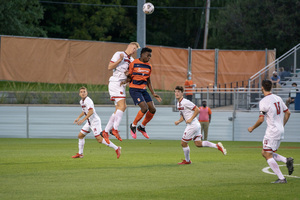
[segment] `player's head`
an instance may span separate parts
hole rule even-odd
[[[272,82],[269,80],[263,80],[262,83],[262,87],[263,91],[270,92],[272,88]]]
[[[202,106],[205,107],[207,106],[207,102],[206,101],[202,101]]]
[[[148,48],[149,47],[145,47],[143,48],[142,48],[140,56],[140,59],[141,61],[146,63],[147,61],[148,63],[152,55],[152,49]]]
[[[124,51],[129,55],[130,55],[134,54],[137,50],[138,48],[139,50],[140,46],[138,42],[132,42],[126,47],[128,48]]]
[[[181,86],[176,86],[174,91],[175,93],[175,98],[177,99],[181,99],[179,98],[183,97],[184,88]]]
[[[297,83],[293,82],[295,83],[292,83],[292,87],[297,87]]]
[[[80,87],[79,91],[79,95],[82,99],[86,98],[87,94],[88,96],[87,88],[83,86],[81,87]]]

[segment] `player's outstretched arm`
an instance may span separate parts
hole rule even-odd
[[[286,125],[287,121],[288,121],[291,114],[289,110],[287,110],[284,115],[284,127]]]
[[[147,85],[149,89],[150,90],[152,95],[155,97],[158,102],[161,102],[162,100],[160,96],[154,92],[154,89],[153,89],[150,77],[149,77],[147,81]]]
[[[93,109],[89,109],[88,114],[81,120],[76,123],[79,125],[80,125],[86,120],[94,113]]]
[[[248,130],[251,134],[251,132],[262,124],[264,120],[264,116],[260,116],[257,121],[253,126],[248,128]]]
[[[80,112],[82,113],[78,116],[79,117],[75,119],[73,123],[76,124],[77,124],[77,123],[80,119],[83,115],[84,117],[84,112]]]
[[[184,122],[184,119],[182,115],[181,115],[180,119],[177,121],[175,121],[175,125],[177,125],[181,123],[183,120]]]

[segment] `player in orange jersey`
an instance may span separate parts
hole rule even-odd
[[[152,65],[149,63],[152,53],[152,49],[146,47],[141,50],[141,54],[139,59],[135,59],[131,64],[130,62],[127,82],[130,82],[129,87],[129,91],[132,98],[135,104],[141,108],[132,124],[130,124],[131,134],[134,139],[136,139],[136,129],[142,133],[144,137],[149,138],[148,134],[146,132],[145,127],[148,122],[152,119],[156,111],[154,104],[148,92],[147,91],[146,86],[148,87],[152,95],[160,102],[162,100],[159,95],[155,93],[151,83],[150,77],[152,69]],[[141,124],[137,128],[137,123],[142,119],[145,114],[145,117]]]

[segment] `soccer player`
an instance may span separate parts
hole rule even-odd
[[[274,152],[279,148],[281,140],[284,136],[284,127],[288,120],[290,116],[290,112],[280,97],[271,93],[272,86],[272,82],[269,80],[263,80],[261,89],[265,97],[260,101],[259,106],[260,115],[256,123],[252,126],[247,129],[250,133],[264,122],[264,118],[266,117],[267,127],[263,141],[262,155],[266,160],[270,167],[278,177],[277,181],[271,183],[287,183],[287,182],[280,169],[276,161],[285,162],[290,176],[293,172],[293,158],[287,158]]]
[[[156,111],[154,104],[148,92],[147,93],[146,85],[154,97],[160,102],[162,100],[159,95],[155,93],[151,83],[150,74],[151,76],[152,66],[149,62],[152,54],[152,49],[146,47],[141,50],[140,58],[133,61],[129,66],[129,71],[128,75],[127,82],[130,82],[129,87],[129,91],[132,98],[135,104],[135,105],[139,105],[140,109],[135,118],[132,124],[130,124],[131,136],[136,140],[136,129],[142,133],[144,137],[149,138],[148,134],[146,132],[145,127],[148,122],[152,119]],[[138,122],[142,119],[145,114],[145,117],[141,124],[136,128]]]
[[[81,125],[86,119],[87,121],[83,127],[78,135],[79,141],[78,145],[79,149],[79,152],[75,155],[71,157],[74,158],[83,158],[83,153],[85,141],[85,136],[92,130],[96,139],[99,143],[105,144],[107,146],[112,148],[116,151],[117,157],[118,158],[120,157],[121,153],[121,147],[116,146],[115,144],[110,141],[109,142],[108,134],[106,133],[100,133],[102,132],[101,121],[100,117],[97,114],[92,99],[87,96],[88,94],[87,90],[85,87],[81,87],[79,91],[79,96],[81,97],[80,104],[82,108],[82,111],[80,115],[75,119],[74,123],[78,125]],[[82,119],[81,119],[84,115],[86,116]]]
[[[179,111],[181,116],[179,120],[175,121],[175,125],[177,125],[183,121],[185,121],[187,125],[186,126],[184,133],[181,140],[181,146],[182,146],[185,158],[182,162],[178,163],[179,165],[190,164],[191,164],[190,155],[190,149],[188,145],[189,141],[193,140],[195,145],[198,147],[209,147],[216,148],[220,151],[225,155],[228,154],[226,150],[223,146],[221,142],[217,144],[207,141],[201,141],[201,127],[199,122],[196,117],[199,113],[199,109],[194,103],[187,99],[183,98],[183,94],[184,90],[182,86],[176,86],[175,91],[175,97],[177,100],[177,108]]]
[[[113,74],[110,78],[108,87],[111,101],[114,101],[115,105],[115,111],[111,116],[103,132],[107,133],[111,132],[118,140],[123,141],[119,134],[118,128],[120,124],[123,114],[126,109],[126,90],[125,92],[126,85],[120,83],[126,80],[128,71],[129,65],[134,59],[132,56],[140,47],[137,42],[131,42],[127,47],[125,51],[119,51],[114,54],[108,66],[108,70],[113,70]]]

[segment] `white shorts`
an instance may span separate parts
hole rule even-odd
[[[126,97],[126,93],[125,88],[126,90],[126,86],[125,84],[121,86],[120,85],[121,82],[117,81],[112,81],[114,82],[109,82],[108,89],[109,89],[110,99],[111,101],[115,101],[115,103],[122,99],[125,99]]]
[[[89,122],[85,122],[87,123],[82,127],[81,132],[82,134],[86,135],[91,132],[89,131],[92,130],[94,134],[95,137],[99,136],[101,133],[102,132],[101,121],[99,123],[95,123],[92,125],[89,124]]]
[[[201,141],[201,127],[199,122],[197,121],[193,122],[191,124],[187,124],[186,128],[185,129],[184,133],[182,137],[182,141],[186,142],[187,143],[192,140],[197,141]]]
[[[282,140],[278,140],[268,139],[264,137],[263,142],[263,150],[266,151],[274,152],[277,151],[278,147],[279,148],[281,141]]]

